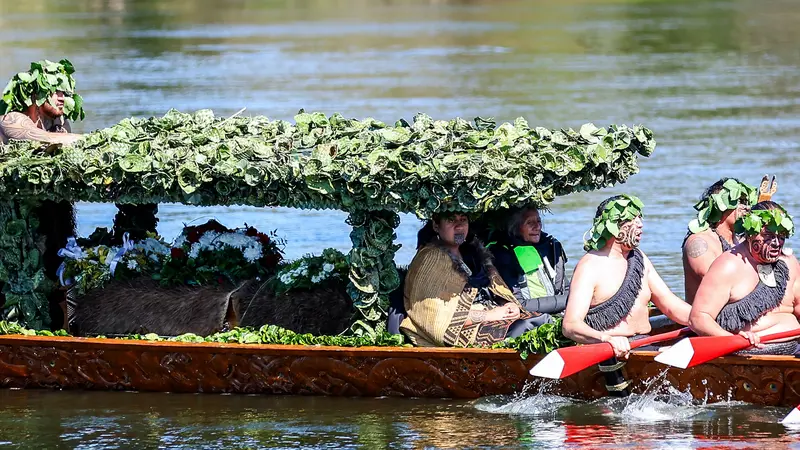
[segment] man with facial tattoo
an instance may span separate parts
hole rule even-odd
[[[783,207],[767,199],[754,205],[750,213],[736,221],[737,230],[745,233],[747,239],[715,260],[699,287],[690,314],[690,326],[699,335],[714,336],[739,334],[748,338],[757,349],[749,353],[794,354],[796,343],[792,341],[763,346],[760,342],[760,336],[798,328],[799,324],[796,316],[800,311],[800,266],[795,258],[784,251],[785,239],[794,233],[793,221]]]
[[[636,196],[620,195],[608,199],[601,203],[597,209],[590,235],[584,246],[587,252],[578,263],[574,271],[562,325],[564,335],[577,342],[587,344],[608,342],[612,347],[616,356],[599,364],[599,369],[603,372],[608,393],[613,396],[627,396],[630,381],[625,379],[622,369],[625,361],[619,362],[617,358],[627,358],[630,348],[629,339],[636,339],[651,332],[648,304],[651,300],[669,319],[681,324],[687,324],[690,306],[672,293],[658,274],[648,258],[639,248],[643,227],[642,214],[643,204]]]
[[[687,303],[673,294],[658,274],[648,258],[639,248],[643,230],[642,203],[636,196],[620,195],[608,199],[601,203],[597,209],[590,237],[584,247],[587,252],[577,264],[571,281],[569,296],[563,322],[563,335],[577,342],[586,344],[608,342],[613,348],[616,356],[626,358],[630,350],[629,338],[650,333],[648,302],[652,300],[667,317],[680,324],[687,324],[690,307]]]

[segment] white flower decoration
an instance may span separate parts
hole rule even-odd
[[[243,255],[246,260],[251,263],[256,261],[260,258],[261,254],[261,252],[256,248],[252,247],[248,247],[248,248],[244,250]]]

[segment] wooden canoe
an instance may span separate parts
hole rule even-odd
[[[0,336],[0,386],[6,388],[38,388],[200,393],[285,394],[375,397],[382,396],[447,398],[468,398],[521,392],[526,383],[534,379],[527,372],[541,357],[533,356],[524,362],[513,350],[398,348],[372,347],[353,348],[268,345],[157,342],[65,337],[8,336]],[[739,400],[762,405],[796,406],[800,401],[800,359],[783,356],[730,356],[687,370],[669,368],[665,378],[681,391],[689,391],[695,398],[710,401]],[[589,399],[606,395],[603,375],[595,367],[556,383],[553,389],[559,394]],[[655,352],[636,351],[624,368],[636,391],[644,388],[644,380],[661,374],[667,367],[654,361]]]

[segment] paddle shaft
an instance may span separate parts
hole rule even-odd
[[[680,329],[669,332],[656,335],[634,341],[630,345],[631,349],[633,349],[651,344],[665,341],[678,338],[690,333],[691,329],[689,327],[685,327]]]
[[[787,338],[800,336],[800,328],[761,336],[760,343],[767,343],[773,341]],[[721,352],[718,356],[723,356],[730,353],[751,347],[750,341],[745,337],[736,333],[735,335],[729,337],[733,339],[737,339],[739,345],[734,350]]]
[[[797,329],[765,335],[761,338],[761,342],[767,342],[786,338],[800,336],[800,328]]]
[[[564,378],[594,365],[610,359],[614,357],[614,350],[610,343],[602,342],[594,344],[582,345],[557,349],[547,355],[531,369],[530,373],[535,376],[539,376],[556,379]],[[631,349],[658,342],[665,341],[677,338],[689,332],[689,327],[637,340],[631,343]]]
[[[736,334],[723,336],[705,336],[689,338],[679,342],[669,349],[656,356],[655,360],[661,363],[681,368],[689,368],[738,351],[744,350],[751,347],[750,341],[742,335]],[[800,336],[800,328],[761,336],[759,341],[763,343]]]

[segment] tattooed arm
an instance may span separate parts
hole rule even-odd
[[[689,267],[695,275],[701,278],[705,276],[714,261],[720,254],[717,249],[711,246],[707,238],[702,235],[694,234],[687,239],[683,249],[685,257]],[[714,246],[719,248],[719,243]]]
[[[51,143],[71,144],[82,138],[82,135],[70,133],[59,133],[49,132],[38,128],[34,122],[27,116],[21,113],[16,112],[12,112],[0,117],[0,135],[4,136],[3,140],[6,141],[11,139],[20,140],[30,140]]]

